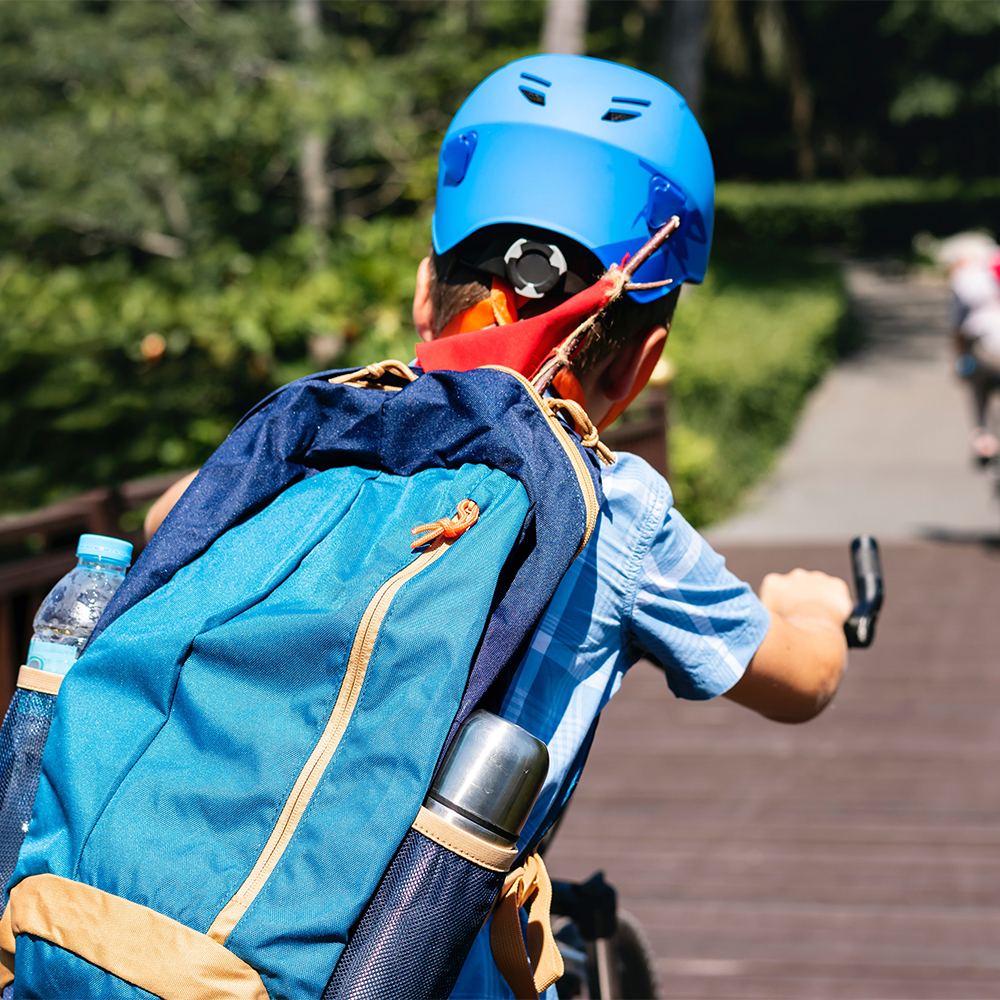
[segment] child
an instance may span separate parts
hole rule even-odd
[[[991,237],[979,232],[958,233],[937,245],[936,255],[939,263],[947,269],[952,293],[950,308],[954,339],[958,355],[957,367],[960,375],[968,380],[972,394],[975,424],[972,443],[974,460],[981,465],[986,465],[1000,454],[1000,442],[988,426],[987,412],[991,395],[1000,387],[1000,284],[997,277],[997,268],[1000,264],[1000,248]]]
[[[607,265],[638,249],[669,212],[682,214],[682,226],[637,276],[638,281],[701,279],[707,259],[714,179],[704,137],[681,98],[659,80],[620,66],[574,56],[540,56],[514,62],[487,79],[459,110],[445,140],[434,225],[434,252],[419,268],[414,305],[414,323],[423,341],[476,329],[494,319],[500,339],[511,305],[519,318],[541,313],[595,280]],[[816,715],[834,694],[847,656],[843,625],[853,606],[844,581],[803,570],[765,577],[757,599],[672,506],[669,485],[642,460],[622,453],[601,478],[606,500],[593,537],[563,579],[505,696],[501,714],[547,742],[551,760],[545,786],[522,834],[522,846],[552,822],[576,783],[597,719],[629,667],[643,656],[661,666],[675,695],[696,700],[724,695],[775,720],[799,723]],[[603,427],[646,382],[666,340],[678,292],[667,287],[626,294],[607,308],[569,377],[555,382],[560,394],[581,401],[594,424]],[[493,963],[484,929],[451,996],[480,998],[512,995]],[[498,291],[505,301],[491,318],[480,303],[497,301]],[[474,134],[468,159],[456,140]]]
[[[544,313],[593,283],[609,265],[638,250],[654,231],[676,214],[681,224],[665,246],[638,270],[635,280],[656,285],[627,292],[602,314],[584,351],[553,388],[582,405],[595,425],[605,426],[646,383],[665,343],[682,280],[701,281],[708,261],[715,177],[703,134],[681,98],[661,81],[626,67],[575,56],[539,56],[518,61],[492,74],[468,99],[449,128],[442,151],[432,256],[420,263],[412,315],[422,341],[464,336],[495,325],[500,340],[508,323]],[[853,605],[843,580],[803,570],[765,577],[758,598],[672,507],[669,485],[641,459],[623,453],[602,475],[605,502],[589,543],[563,578],[502,701],[501,714],[546,742],[551,757],[547,780],[521,836],[521,846],[536,839],[560,814],[581,772],[598,717],[632,664],[644,657],[659,665],[676,696],[698,700],[724,695],[777,721],[800,722],[817,715],[835,693],[847,655],[843,627]],[[487,928],[480,934],[452,995],[456,997],[508,997],[512,995],[491,958]],[[184,485],[150,512],[153,529]]]

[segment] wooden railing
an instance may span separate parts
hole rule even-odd
[[[0,518],[0,551],[30,539],[40,554],[0,563],[0,705],[6,706],[14,690],[17,669],[25,660],[34,614],[47,592],[75,563],[75,547],[80,533],[88,532],[126,538],[135,545],[133,560],[145,545],[141,527],[129,527],[127,513],[142,509],[184,474],[175,473],[127,483],[117,488],[95,490],[20,517]],[[602,434],[602,439],[611,449],[631,451],[643,458],[666,477],[668,470],[667,435],[670,388],[668,376],[652,383],[614,428]]]
[[[76,564],[75,547],[80,534],[86,532],[126,538],[134,544],[134,559],[145,543],[140,527],[123,530],[123,516],[148,504],[179,478],[180,474],[171,474],[127,483],[117,488],[95,490],[22,516],[0,519],[0,549],[10,549],[19,543],[30,542],[39,554],[0,563],[0,704],[6,705],[13,693],[18,666],[25,661],[34,615],[42,600],[54,584]]]

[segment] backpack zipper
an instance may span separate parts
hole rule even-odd
[[[589,541],[599,513],[599,505],[596,491],[590,473],[582,456],[562,424],[545,405],[543,399],[528,379],[518,371],[501,365],[489,365],[484,367],[511,375],[521,382],[545,418],[560,444],[566,453],[575,471],[584,499],[586,511],[586,517],[584,534],[574,556],[579,555]]]
[[[380,626],[394,598],[402,585],[436,561],[458,538],[441,537],[383,584],[369,602],[357,629],[344,677],[333,709],[319,741],[299,774],[264,847],[248,877],[216,917],[206,934],[222,944],[265,884],[289,843],[306,808],[348,725],[357,702]]]

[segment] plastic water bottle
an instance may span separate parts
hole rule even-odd
[[[105,608],[122,582],[131,559],[132,544],[113,537],[85,534],[80,537],[77,551],[78,565],[58,582],[39,607],[33,622],[34,633],[29,646],[27,667],[64,675],[78,658]]]
[[[13,872],[20,847],[26,833],[38,785],[42,753],[52,719],[59,682],[77,660],[108,603],[124,579],[133,552],[131,543],[107,536],[83,534],[77,548],[78,565],[55,584],[35,615],[27,662],[18,677],[18,685],[0,731],[0,887],[5,887]]]

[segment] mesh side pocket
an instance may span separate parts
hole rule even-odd
[[[488,917],[506,874],[484,869],[438,845],[415,830],[410,830],[358,923],[323,994],[323,1000],[439,1000],[450,994],[476,935]]]
[[[0,887],[5,887],[13,874],[18,854],[28,826],[38,785],[42,754],[51,723],[56,699],[54,695],[21,688],[17,688],[0,730]]]

